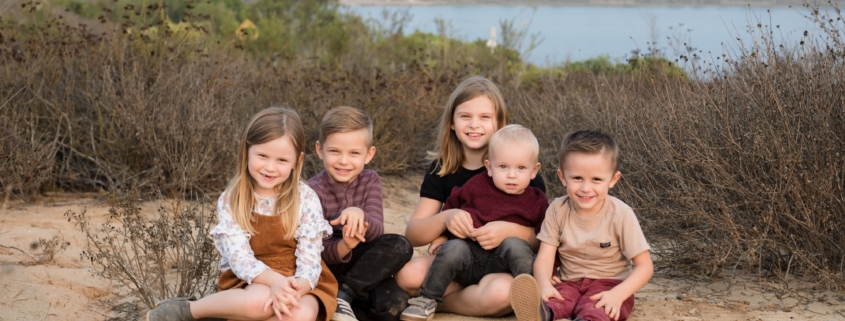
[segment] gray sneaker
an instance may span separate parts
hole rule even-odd
[[[146,315],[146,321],[196,321],[190,311],[190,305],[189,301],[194,300],[193,296],[189,298],[179,297],[162,300],[158,302],[153,310],[148,311]]]
[[[337,299],[338,305],[336,310],[334,314],[331,318],[332,321],[358,321],[351,307],[349,302],[343,299],[338,297]]]
[[[428,321],[433,318],[437,303],[435,300],[423,297],[417,297],[415,298],[411,298],[408,302],[410,306],[403,311],[400,317],[400,320],[407,321]]]

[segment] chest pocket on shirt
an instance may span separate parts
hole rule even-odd
[[[588,260],[599,261],[616,260],[620,254],[620,248],[617,240],[610,238],[606,239],[591,239],[586,242],[586,251],[585,256]]]

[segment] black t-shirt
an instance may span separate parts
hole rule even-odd
[[[420,190],[420,196],[436,200],[445,203],[453,188],[462,186],[471,178],[476,175],[482,173],[486,173],[486,167],[483,166],[474,170],[470,170],[462,167],[455,173],[441,177],[436,174],[441,170],[435,159],[431,164],[428,170],[425,174]],[[545,185],[541,175],[538,174],[535,178],[531,180],[529,185],[541,189],[545,194]]]

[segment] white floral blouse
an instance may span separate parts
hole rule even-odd
[[[322,239],[331,235],[332,229],[328,222],[324,219],[319,198],[313,190],[304,183],[300,181],[300,213],[299,222],[295,234],[297,244],[295,252],[296,260],[296,266],[295,277],[307,279],[313,290],[316,286],[321,272],[321,263]],[[237,277],[252,285],[253,279],[269,267],[259,260],[255,258],[254,253],[249,244],[250,235],[235,222],[231,214],[229,203],[228,192],[223,192],[218,201],[218,224],[210,232],[214,239],[215,246],[222,256],[218,266],[221,272],[231,268]],[[255,212],[262,215],[273,215],[275,197],[263,197],[255,195],[257,203],[254,208]]]

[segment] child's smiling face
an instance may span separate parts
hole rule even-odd
[[[481,95],[466,101],[457,106],[453,114],[453,123],[449,128],[455,132],[458,139],[465,148],[472,150],[480,151],[487,147],[490,137],[494,134],[497,129],[496,116],[496,111],[492,101],[486,95]]]
[[[558,178],[566,188],[567,194],[579,216],[590,216],[598,212],[602,207],[610,189],[614,186],[622,174],[614,170],[612,160],[605,152],[596,154],[574,153],[567,155],[563,163],[563,168],[557,171]]]
[[[248,150],[248,171],[254,182],[254,192],[259,195],[265,197],[276,195],[275,187],[288,179],[293,169],[300,158],[289,136],[285,135],[264,143],[250,146]]]
[[[323,144],[317,141],[316,146],[318,155],[322,161],[331,181],[337,183],[350,183],[360,174],[364,167],[373,157],[375,153],[375,147],[370,145],[371,138],[369,131],[365,128],[356,130],[332,134],[328,136]]]

